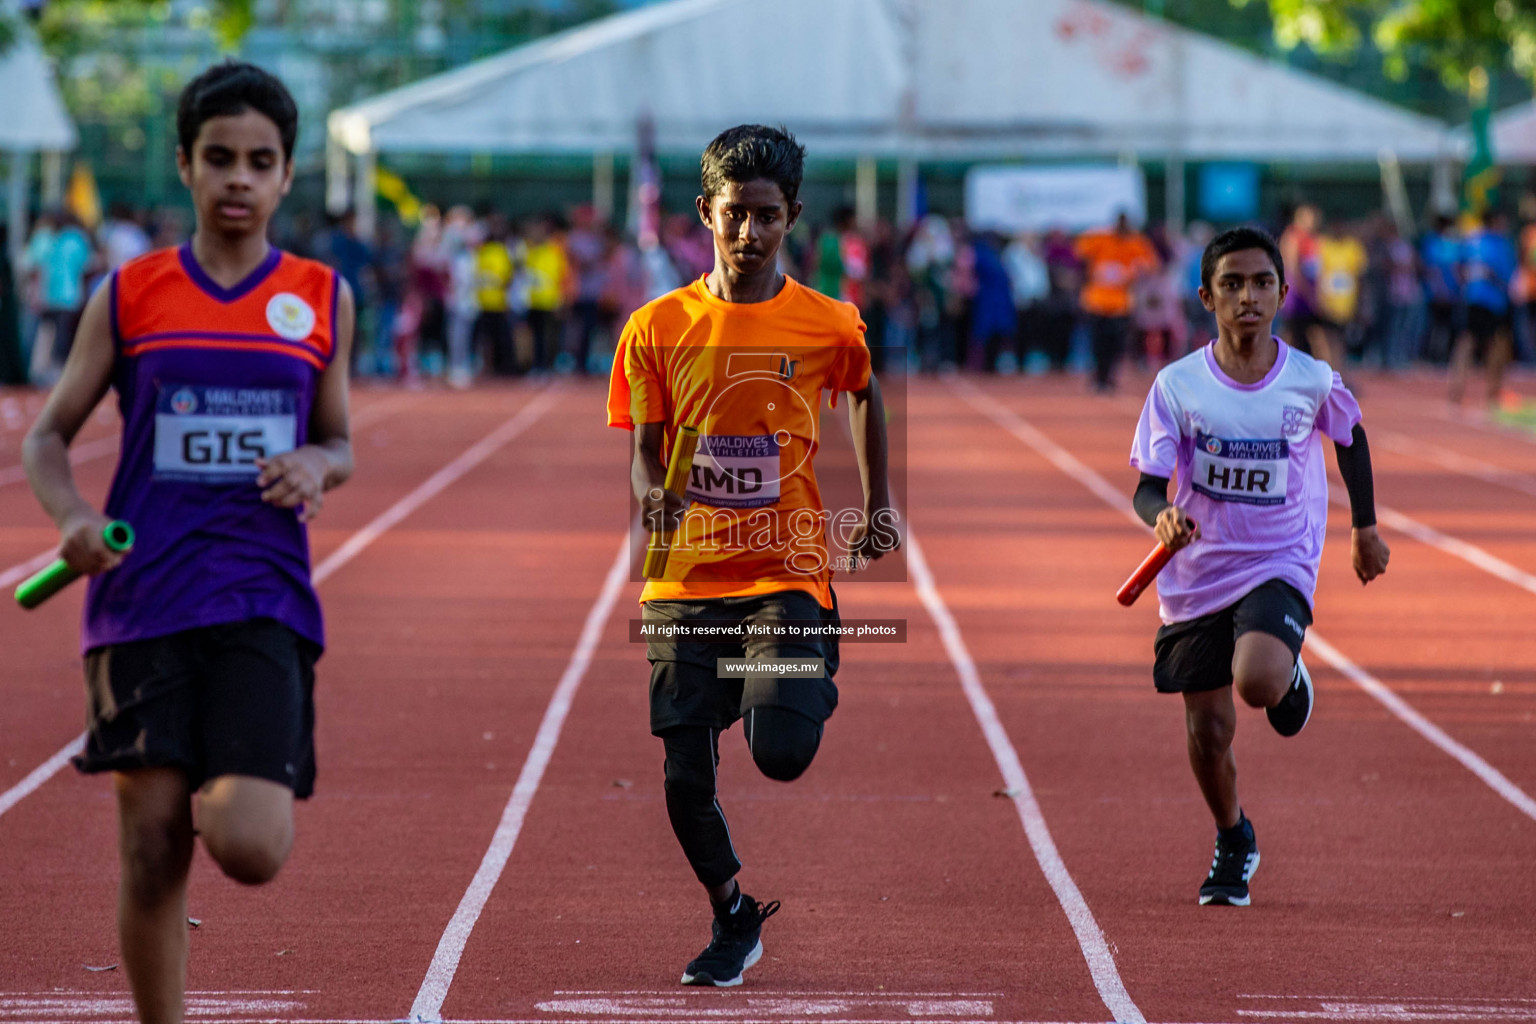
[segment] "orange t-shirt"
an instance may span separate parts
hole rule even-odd
[[[640,600],[692,600],[799,590],[813,594],[824,607],[831,608],[831,570],[825,536],[825,514],[812,465],[819,443],[822,393],[863,390],[870,380],[870,358],[857,308],[804,287],[789,277],[779,294],[763,303],[728,303],[711,294],[703,278],[654,300],[631,315],[616,348],[607,406],[609,425],[633,430],[637,423],[664,423],[664,457],[669,457],[678,426],[694,426],[700,433],[686,494],[691,503],[672,542],[665,578],[647,582]]]
[[[1108,231],[1092,231],[1080,236],[1075,246],[1075,254],[1085,264],[1086,280],[1079,299],[1085,312],[1101,316],[1128,316],[1133,308],[1133,287],[1139,276],[1157,268],[1159,261],[1156,251],[1146,237],[1134,232],[1124,236]]]

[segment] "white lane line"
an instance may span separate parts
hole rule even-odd
[[[70,446],[68,453],[69,462],[73,466],[78,466],[117,452],[120,440],[117,434]],[[410,395],[380,401],[358,411],[351,419],[350,427],[354,432],[381,418],[392,414],[401,408],[418,400],[418,396]],[[26,477],[24,465],[0,468],[0,487],[24,481]]]
[[[1413,708],[1393,691],[1360,667],[1331,644],[1313,632],[1306,639],[1307,646],[1318,651],[1331,664],[1391,711],[1428,741],[1459,762],[1496,792],[1532,819],[1536,821],[1536,801],[1470,749],[1455,740]]]
[[[1388,506],[1378,505],[1376,509],[1378,524],[1405,534],[1420,542],[1466,562],[1474,567],[1530,593],[1536,594],[1536,576],[1518,568],[1478,546],[1444,533]],[[1348,498],[1330,490],[1330,504],[1348,509]]]
[[[354,558],[386,532],[530,426],[557,398],[558,388],[544,391],[496,429],[355,533],[312,572],[312,581],[317,586]],[[86,736],[82,732],[19,783],[0,796],[0,816],[54,775],[83,745]],[[51,550],[28,562],[0,574],[0,588],[21,579],[52,561],[56,554]]]
[[[1013,800],[1036,858],[1070,923],[1101,999],[1119,1024],[1145,1024],[1146,1020],[1127,992],[1101,930],[1056,847],[1016,751],[985,688],[961,632],[940,593],[909,522],[906,534],[907,557],[919,598],[937,626],[944,645]]]
[[[906,991],[810,990],[795,989],[789,992],[775,993],[772,998],[821,996],[857,998],[862,997],[887,1000],[910,997],[960,998],[1002,998],[1007,994],[1002,992],[910,992]],[[556,996],[598,996],[609,997],[632,996],[656,996],[672,998],[695,998],[697,994],[680,995],[677,989],[653,990],[618,990],[602,989],[598,990],[554,990],[552,994]]]
[[[68,458],[71,465],[80,465],[116,452],[119,439],[115,436],[100,438],[73,446],[68,451]],[[16,465],[0,468],[0,488],[26,480],[25,466]]]
[[[1495,556],[1484,549],[1439,531],[1389,507],[1377,506],[1378,521],[1421,542],[1467,562],[1477,568],[1530,593],[1536,594],[1536,577]]]
[[[1395,431],[1384,431],[1369,438],[1373,447],[1379,442],[1385,449],[1404,456],[1433,464],[1456,473],[1536,497],[1536,479],[1527,474],[1503,468],[1435,443],[1421,440]]]
[[[559,389],[553,388],[541,393],[507,421],[434,474],[410,493],[355,533],[339,548],[317,566],[313,573],[313,582],[320,583],[370,545],[386,532],[515,438],[542,415],[558,398]]]
[[[1454,407],[1447,405],[1429,414],[1443,421],[1478,430],[1484,433],[1518,440],[1527,444],[1536,443],[1536,438],[1529,430],[1513,424],[1504,423],[1492,418],[1486,412],[1465,410],[1458,406]],[[1425,404],[1434,405],[1436,400],[1431,399]]]
[[[74,756],[84,749],[85,734],[81,733],[15,785],[0,795],[0,815],[4,815],[13,806],[38,788],[61,769]]]
[[[621,1017],[563,1016],[480,1018],[455,1018],[444,1024],[678,1024],[679,1020],[722,1018],[729,1024],[913,1024],[914,1017],[888,1018],[847,1018],[835,1016],[795,1016],[773,1017],[756,1016],[733,1009],[721,1012],[700,1014],[700,1018],[680,1017],[625,1016]],[[188,1020],[216,1019],[219,1024],[411,1024],[398,1019],[366,1018],[297,1018],[269,1016],[254,1017],[220,1016],[213,1018],[196,1017],[188,1013]],[[39,1017],[32,1011],[25,1011],[28,1015],[21,1024],[83,1024],[137,1024],[137,1018],[130,1016],[91,1018],[72,1016],[49,1019]],[[1103,1024],[1103,1021],[1038,1021],[934,1017],[930,1019],[950,1024]],[[1415,1019],[1391,1016],[1369,1020],[1392,1020]],[[708,993],[695,997],[700,1003],[712,997]],[[1361,1019],[1340,1017],[1340,1021]],[[1190,1022],[1171,1022],[1171,1024],[1190,1024]],[[8,1018],[0,1012],[0,1021]]]
[[[1475,753],[1452,739],[1383,684],[1361,669],[1314,630],[1309,630],[1306,643],[1333,667],[1352,681],[1425,739],[1460,762],[1501,796],[1535,819],[1536,802]],[[1071,467],[1063,471],[1130,518],[1144,532],[1147,528],[1129,507],[1129,497],[1121,495],[1092,469],[1056,445],[1011,410],[971,386],[951,385],[973,408],[1056,464],[1061,466],[1046,447],[1037,447],[1033,437],[1043,438]],[[1463,544],[1395,512],[1378,508],[1378,518],[1387,523],[1386,513],[1404,522],[1392,522],[1393,527],[1413,534],[1414,529],[1443,539],[1449,544]],[[1513,574],[1526,575],[1505,563],[1500,563]],[[1499,561],[1482,551],[1489,560]],[[1478,551],[1470,545],[1463,547]]]
[[[0,590],[9,587],[49,564],[56,558],[57,545],[21,563],[0,571]],[[406,396],[393,400],[379,403],[359,412],[352,422],[353,430],[392,413],[416,400],[416,396]],[[71,449],[70,458],[73,465],[116,450],[118,440],[114,437],[84,444],[77,449]],[[21,474],[21,479],[26,478],[22,467],[12,467],[8,470],[0,470],[0,487],[9,481],[5,475],[13,470]],[[92,445],[107,445],[105,449],[98,452],[92,449]],[[84,454],[83,458],[76,458],[76,454]]]
[[[557,744],[577,690],[584,677],[613,606],[629,575],[630,537],[624,538],[599,595],[592,605],[572,655],[556,687],[516,783],[480,865],[442,935],[432,961],[417,994],[408,1019],[414,1022],[441,1021],[441,1010],[470,935],[510,857],[528,811]]]
[[[25,579],[53,562],[57,555],[58,548],[56,546],[44,551],[23,562],[10,567],[0,572],[0,589],[7,589]]]

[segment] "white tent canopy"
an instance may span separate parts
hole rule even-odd
[[[1494,116],[1491,123],[1491,137],[1494,159],[1500,164],[1536,164],[1536,100],[1512,107]]]
[[[28,177],[32,152],[60,152],[73,149],[77,143],[75,127],[66,111],[49,66],[29,31],[18,24],[13,42],[0,56],[0,96],[5,98],[5,114],[0,119],[0,150],[8,153],[10,169],[6,200],[9,247],[12,259],[18,258],[24,245],[27,231]],[[6,16],[5,6],[0,6],[0,17]]]
[[[1319,78],[1278,65],[1206,36],[1097,0],[774,0],[676,0],[611,17],[335,111],[329,120],[333,140],[352,152],[621,152],[633,148],[639,118],[652,118],[660,151],[696,153],[721,128],[744,122],[785,123],[807,145],[811,156],[946,159],[1120,157],[1374,162],[1384,148],[1406,162],[1431,161],[1454,148],[1445,125]]]
[[[55,84],[52,71],[30,34],[18,32],[11,46],[0,54],[0,96],[5,97],[5,114],[0,119],[0,150],[16,152],[72,150],[77,142],[76,132]]]

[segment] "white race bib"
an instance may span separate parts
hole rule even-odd
[[[730,436],[706,435],[700,437],[693,461],[686,495],[690,500],[715,507],[730,508],[751,508],[775,504],[780,498],[780,446],[774,436]]]
[[[161,388],[156,412],[154,442],[154,478],[212,484],[249,483],[257,474],[256,462],[295,449],[297,432],[297,397],[292,390],[174,385]]]
[[[1280,505],[1286,501],[1289,463],[1289,444],[1285,439],[1263,440],[1240,440],[1220,438],[1201,432],[1197,434],[1193,460],[1191,485],[1194,491],[1216,500],[1256,505]]]

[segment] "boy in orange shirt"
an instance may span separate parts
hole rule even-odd
[[[712,941],[681,975],[684,985],[733,986],[762,955],[761,926],[780,906],[746,897],[734,879],[741,868],[716,791],[719,734],[740,719],[755,763],[766,776],[788,783],[809,768],[837,699],[838,639],[823,630],[839,623],[825,533],[827,519],[813,471],[822,390],[850,394],[850,419],[864,490],[864,509],[838,521],[854,564],[895,549],[899,543],[888,493],[884,409],[856,308],[808,289],[777,271],[777,250],[799,216],[804,149],[784,130],[747,124],[721,133],[704,152],[698,214],[714,235],[715,266],[709,274],[646,305],[631,317],[619,341],[610,384],[608,423],[634,431],[631,483],[647,522],[675,530],[665,576],[648,582],[641,598],[646,627],[675,630],[704,622],[741,629],[741,640],[721,643],[648,634],[652,730],[665,744],[665,798],[674,833],[713,906]],[[685,496],[664,490],[666,459],[680,426],[696,427],[700,438]],[[753,662],[753,669],[733,678],[716,673],[718,658]],[[809,674],[784,674],[789,660],[820,662]]]

